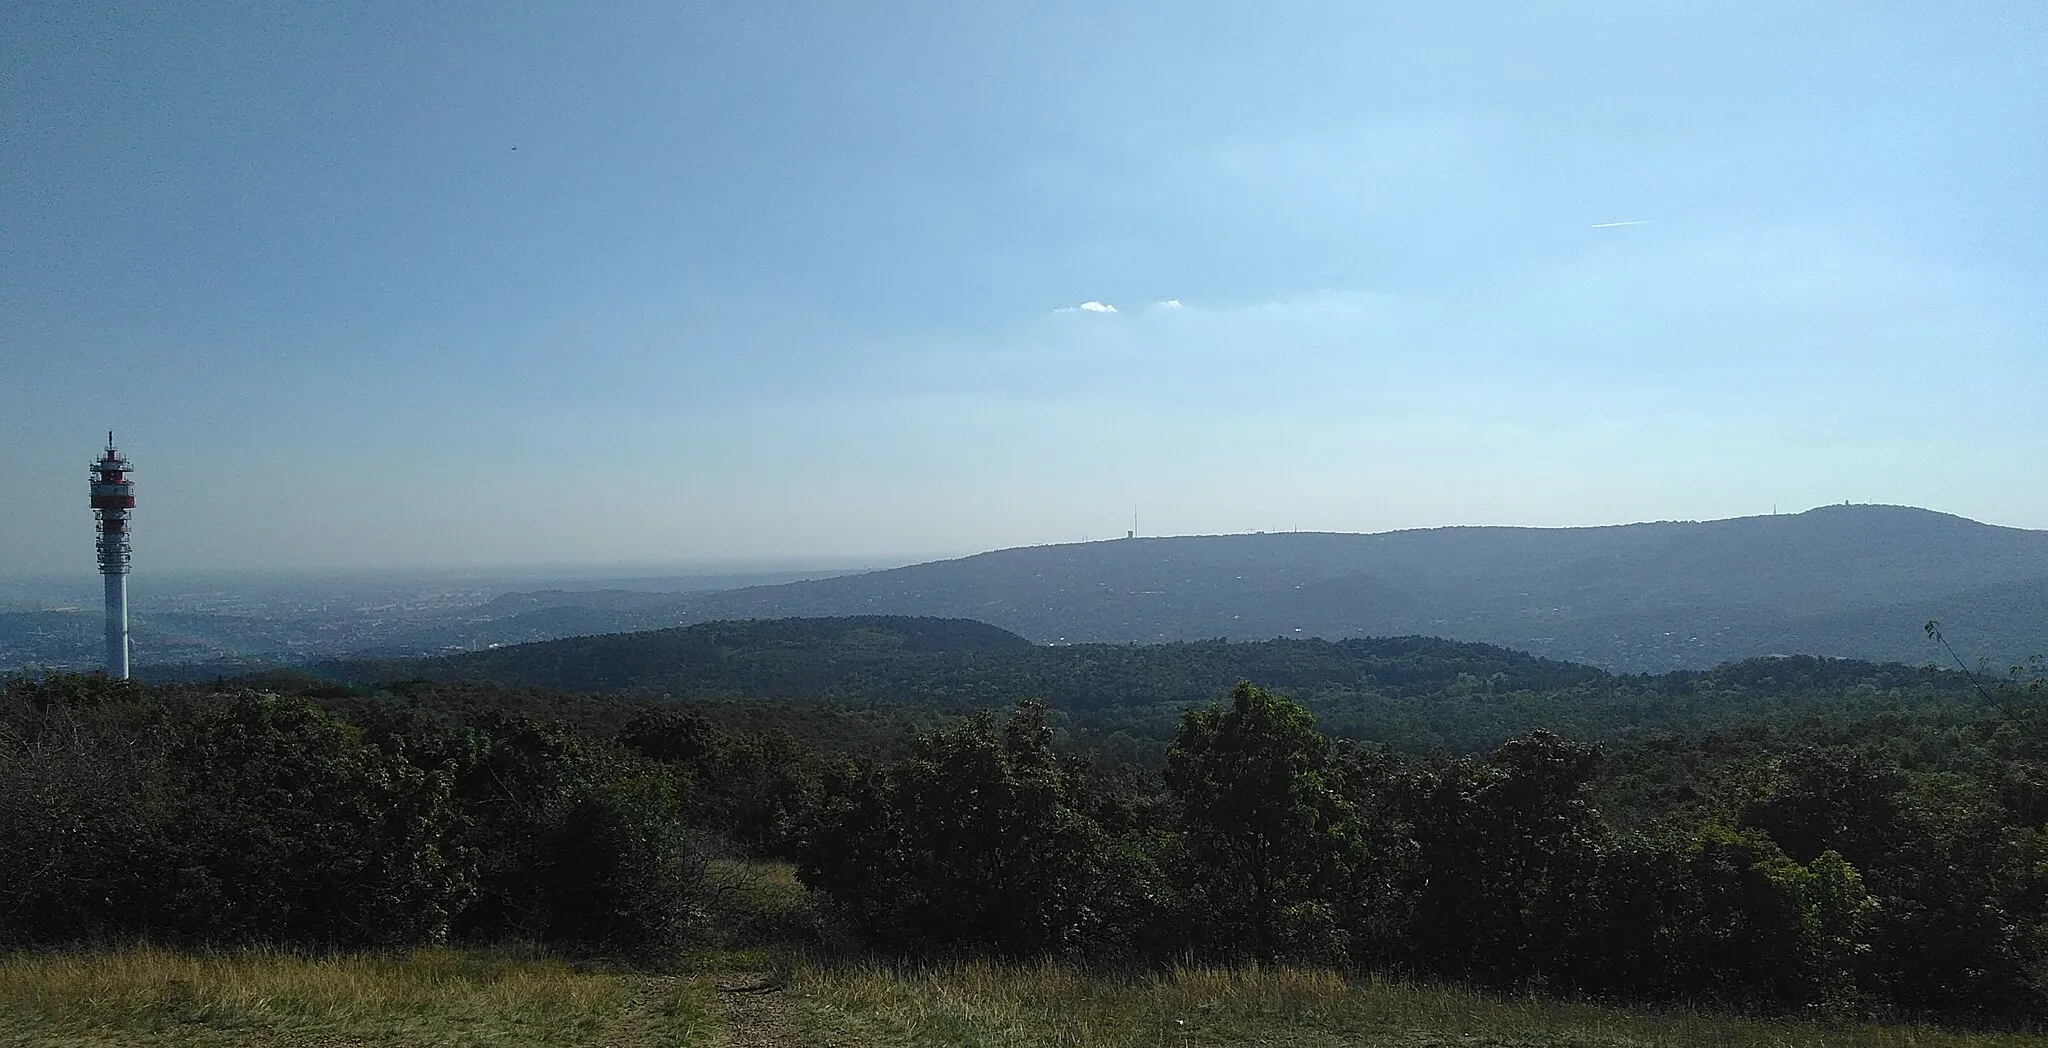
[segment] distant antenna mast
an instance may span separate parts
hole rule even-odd
[[[103,457],[91,463],[90,503],[96,518],[98,567],[104,578],[106,671],[112,677],[126,679],[131,675],[127,593],[127,579],[131,566],[130,523],[135,500],[130,464],[116,449],[111,430]]]

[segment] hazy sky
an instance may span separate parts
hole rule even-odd
[[[2048,528],[2048,4],[2012,3],[1445,3],[869,4],[23,3],[0,6],[0,569],[92,569],[84,467],[111,426],[138,467],[137,566],[495,563],[947,552],[1122,534],[1136,505],[1145,532],[1389,528],[1457,523],[1573,524],[1740,515],[1846,500],[1924,505],[2004,524]]]

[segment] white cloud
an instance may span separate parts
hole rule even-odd
[[[1060,307],[1054,310],[1055,313],[1065,313],[1086,312],[1102,314],[1114,314],[1119,311],[1115,306],[1098,301],[1090,300],[1075,306]]]
[[[1156,308],[1167,309],[1179,309],[1183,308],[1183,303],[1177,298],[1164,300],[1154,303]]]

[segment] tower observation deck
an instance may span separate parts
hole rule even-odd
[[[127,593],[127,578],[131,568],[130,526],[135,499],[130,463],[116,450],[111,430],[103,457],[91,463],[91,504],[96,521],[98,567],[105,584],[105,637],[107,674],[124,679],[130,675]]]

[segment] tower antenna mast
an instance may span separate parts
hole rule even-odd
[[[127,580],[131,567],[130,525],[135,499],[130,463],[117,451],[111,429],[103,456],[91,464],[90,502],[95,516],[97,561],[104,580],[106,671],[112,678],[127,679],[130,675],[130,651],[127,590]]]

